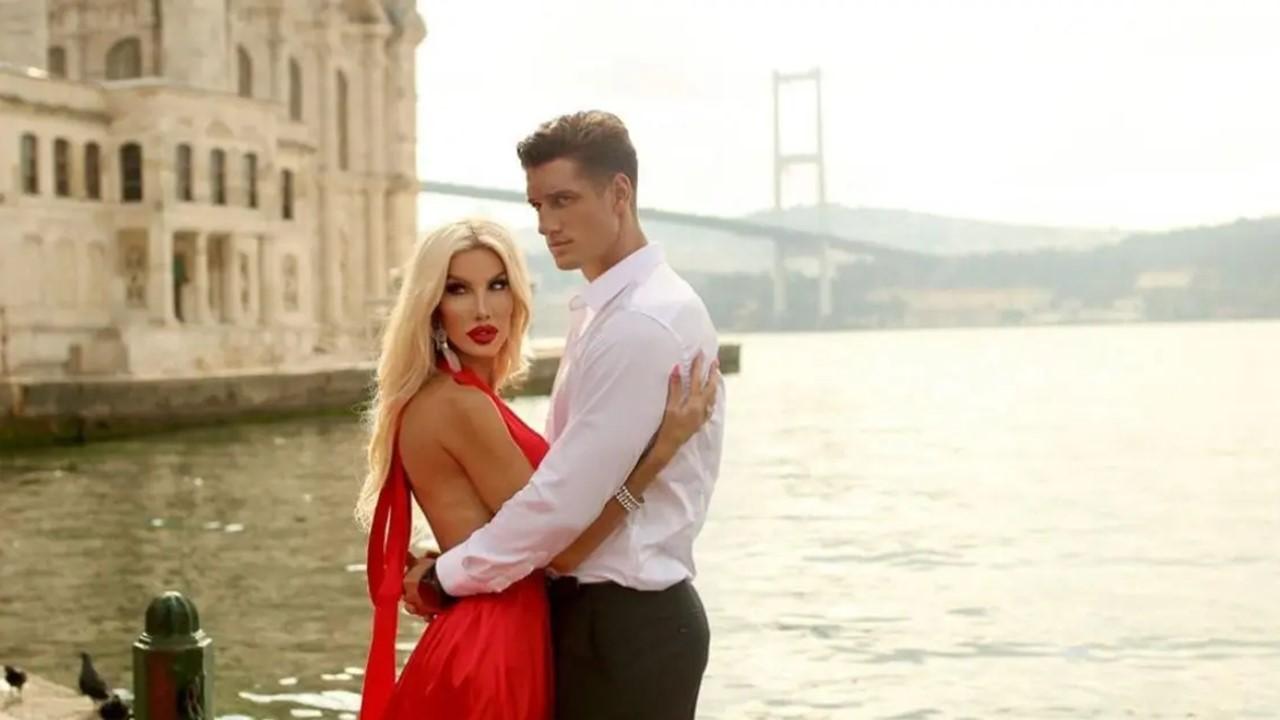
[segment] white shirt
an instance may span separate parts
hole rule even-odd
[[[705,356],[704,369],[717,357],[717,337],[706,308],[693,289],[666,264],[660,247],[646,244],[592,282],[571,304],[574,321],[555,381],[547,424],[549,451],[527,485],[503,505],[491,521],[437,560],[437,575],[448,593],[460,596],[499,591],[548,564],[596,519],[632,470],[661,422],[671,369],[679,363],[687,379],[689,363],[700,350]],[[695,575],[692,545],[703,525],[720,465],[726,398],[720,384],[712,418],[678,453],[643,495],[644,504],[571,574],[583,582],[613,582],[639,590],[662,590]]]

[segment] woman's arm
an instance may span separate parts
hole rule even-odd
[[[495,512],[528,482],[534,470],[513,440],[493,401],[482,392],[460,388],[449,394],[447,418],[440,418],[441,438],[446,450],[461,466],[490,512]],[[625,485],[634,496],[640,497],[662,469],[672,460],[679,449],[705,422],[715,398],[719,370],[714,367],[705,380],[701,378],[701,358],[696,358],[691,369],[692,380],[689,392],[685,393],[678,373],[674,371],[669,382],[667,402],[658,432],[626,480]],[[620,525],[627,513],[616,501],[610,501],[597,518],[550,566],[559,572],[567,572],[588,556]]]

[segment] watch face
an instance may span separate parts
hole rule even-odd
[[[444,596],[443,588],[438,579],[434,565],[424,573],[419,582],[419,586],[428,588],[430,592],[437,596]]]

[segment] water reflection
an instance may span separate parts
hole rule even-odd
[[[351,521],[351,499],[359,468],[357,427],[349,420],[325,419],[279,425],[241,426],[23,455],[4,462],[5,484],[18,486],[4,503],[3,581],[7,606],[23,609],[23,625],[4,628],[6,651],[48,677],[70,684],[78,667],[71,661],[82,647],[94,655],[107,679],[120,685],[129,675],[130,644],[141,629],[142,612],[153,595],[164,589],[179,589],[197,602],[205,629],[214,639],[217,668],[215,699],[219,711],[248,711],[251,704],[238,694],[272,688],[278,678],[293,675],[359,692],[359,680],[334,659],[362,660],[369,622],[364,590],[362,537]]]
[[[704,718],[1164,717],[1277,717],[1280,709],[1274,678],[1280,663],[1280,576],[1274,550],[1280,543],[1280,377],[1272,371],[1280,323],[904,333],[747,338],[742,375],[729,378],[729,426],[723,476],[699,550],[700,588],[711,618],[714,645],[702,702]],[[364,539],[350,518],[361,471],[359,426],[348,418],[186,431],[142,440],[10,455],[0,459],[0,661],[18,661],[50,679],[73,685],[81,648],[93,653],[110,684],[128,686],[129,650],[151,597],[167,588],[194,598],[216,647],[216,710],[225,717],[354,717],[370,621],[364,582]],[[521,400],[516,410],[536,425],[545,414],[545,400]],[[398,646],[406,654],[423,624],[405,615]]]

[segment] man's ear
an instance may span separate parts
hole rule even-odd
[[[614,196],[615,210],[623,212],[630,209],[633,203],[634,189],[631,184],[630,180],[624,173],[616,173],[613,178],[612,185],[614,192]]]

